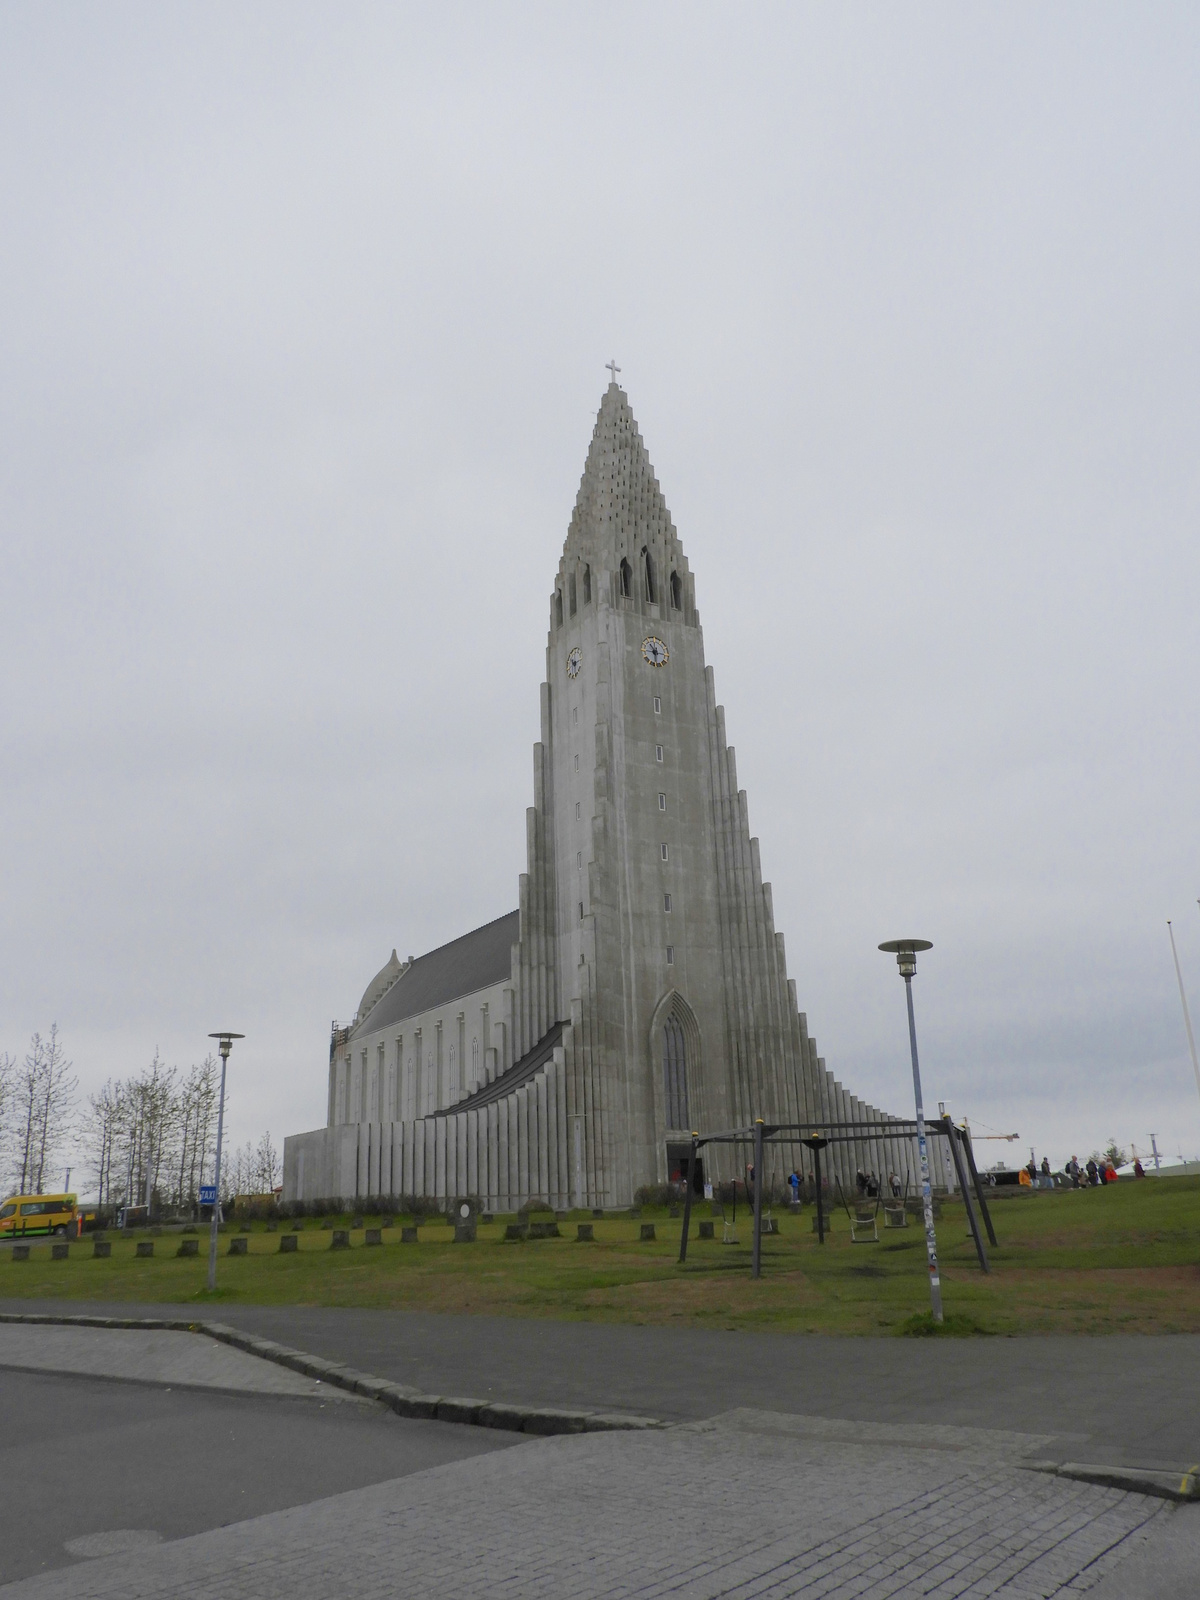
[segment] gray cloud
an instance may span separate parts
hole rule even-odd
[[[393,946],[414,954],[516,905],[550,587],[610,354],[614,351],[696,576],[707,645],[803,1005],[838,1075],[880,1104],[908,1104],[902,991],[875,944],[907,931],[935,940],[917,983],[930,1095],[1064,1155],[1114,1134],[1200,1148],[1200,1123],[1165,934],[1172,914],[1200,1012],[1196,628],[1198,159],[1195,8],[1105,6],[409,7],[10,7],[0,54],[0,455],[5,877],[0,1046],[57,1020],[85,1084],[150,1060],[194,1060],[217,1025],[247,1033],[234,1061],[234,1135],[319,1124],[328,1032]]]

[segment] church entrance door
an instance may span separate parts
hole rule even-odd
[[[667,1155],[668,1179],[671,1183],[683,1183],[691,1155],[691,1146],[682,1144],[667,1144]],[[695,1161],[692,1176],[692,1194],[702,1196],[704,1191],[703,1160],[698,1154]]]

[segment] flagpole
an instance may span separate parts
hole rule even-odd
[[[1197,1049],[1185,990],[1176,948],[1171,921],[1169,918],[1167,923],[1183,1012],[1186,1031],[1197,1088],[1200,1094],[1200,1063],[1197,1058]]]

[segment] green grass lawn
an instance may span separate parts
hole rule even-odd
[[[811,1231],[812,1209],[780,1219],[780,1234],[763,1238],[763,1276],[755,1283],[750,1272],[750,1217],[739,1209],[737,1245],[702,1240],[695,1236],[710,1207],[695,1207],[687,1263],[677,1264],[680,1224],[660,1210],[594,1222],[595,1243],[575,1242],[575,1223],[591,1213],[572,1213],[560,1239],[506,1242],[503,1218],[480,1226],[475,1244],[456,1244],[447,1225],[422,1225],[418,1244],[401,1244],[398,1225],[385,1227],[383,1247],[365,1247],[362,1230],[351,1233],[352,1249],[331,1251],[330,1233],[306,1218],[296,1254],[279,1254],[279,1234],[252,1225],[248,1257],[227,1257],[229,1233],[222,1236],[217,1295],[205,1291],[207,1235],[200,1235],[200,1258],[176,1259],[177,1233],[157,1235],[154,1259],[136,1259],[133,1240],[113,1235],[111,1259],[93,1260],[90,1239],[72,1243],[69,1261],[51,1261],[49,1241],[32,1241],[31,1260],[19,1263],[0,1250],[0,1297],[172,1302],[196,1308],[223,1302],[374,1307],[839,1334],[897,1333],[929,1308],[922,1229],[880,1230],[880,1243],[851,1245],[845,1212],[838,1210],[824,1248]],[[959,1329],[1005,1334],[1200,1331],[1200,1178],[1146,1180],[1095,1190],[1032,1194],[992,1205],[998,1239],[989,1277],[979,1272],[961,1204],[945,1202],[938,1228],[945,1305]],[[639,1242],[640,1222],[656,1223],[657,1241]]]

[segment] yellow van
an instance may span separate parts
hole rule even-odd
[[[10,1197],[0,1207],[0,1238],[38,1234],[54,1234],[62,1236],[76,1231],[77,1223],[76,1195],[72,1194],[53,1195],[21,1195]]]

